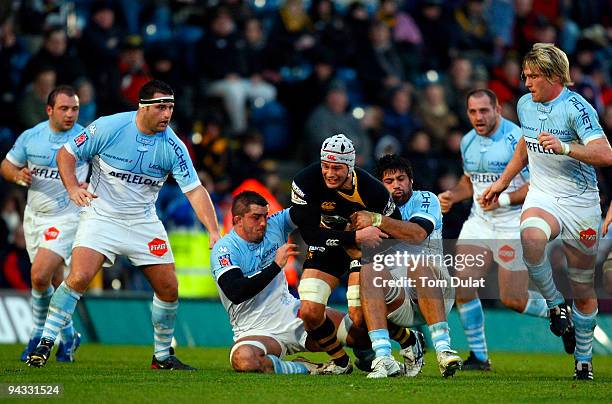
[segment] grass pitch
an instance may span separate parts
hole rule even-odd
[[[610,402],[612,398],[612,356],[598,356],[594,358],[595,382],[577,382],[572,380],[573,358],[568,355],[542,354],[496,353],[491,354],[494,368],[492,372],[458,372],[453,378],[443,379],[438,372],[435,356],[431,351],[427,353],[424,371],[417,378],[366,379],[366,374],[358,370],[348,376],[323,376],[240,374],[232,372],[227,359],[228,349],[208,348],[179,348],[176,355],[183,361],[198,368],[198,372],[149,371],[152,348],[147,346],[118,346],[86,344],[77,351],[77,362],[72,364],[56,363],[54,355],[44,369],[29,368],[18,360],[22,345],[0,345],[0,385],[34,383],[40,384],[59,383],[63,386],[63,395],[56,400],[81,403],[100,402],[171,402],[175,403],[192,402],[204,403],[231,402],[265,403],[282,402],[316,403],[325,402],[359,403],[366,402],[370,404],[413,402],[554,402],[566,401],[579,402]],[[326,358],[321,354],[306,354],[307,358],[323,362]],[[0,402],[8,397],[0,395]]]

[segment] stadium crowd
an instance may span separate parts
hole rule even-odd
[[[318,158],[321,141],[334,133],[345,133],[355,142],[358,166],[372,170],[375,159],[391,151],[407,157],[415,168],[415,188],[440,193],[453,187],[462,174],[460,139],[471,127],[466,112],[465,95],[475,87],[487,87],[496,92],[506,118],[517,123],[516,102],[527,91],[520,77],[520,60],[535,42],[554,42],[569,55],[574,89],[596,108],[606,135],[612,135],[612,15],[607,0],[383,0],[376,2],[277,0],[229,0],[67,1],[6,1],[0,10],[0,160],[24,130],[46,119],[45,106],[48,94],[57,84],[73,85],[80,99],[79,124],[87,125],[100,116],[138,108],[138,89],[153,77],[171,84],[176,98],[172,127],[186,144],[201,179],[209,191],[221,222],[231,203],[232,191],[250,177],[262,182],[282,204],[287,207],[292,175]],[[30,268],[22,228],[26,189],[0,180],[0,288],[30,289]],[[163,187],[157,204],[158,214],[168,228],[200,226],[175,183]],[[444,238],[456,238],[470,209],[468,200],[444,216]],[[609,168],[598,170],[602,207],[607,209],[612,193],[612,172]]]

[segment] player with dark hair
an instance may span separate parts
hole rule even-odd
[[[169,126],[175,101],[172,89],[161,81],[153,80],[142,86],[138,110],[99,118],[65,144],[58,154],[58,167],[63,182],[72,201],[83,208],[74,244],[70,275],[58,288],[51,299],[49,312],[40,343],[28,358],[29,366],[43,367],[49,356],[59,329],[71,319],[77,303],[92,279],[102,266],[111,266],[118,255],[126,256],[135,266],[139,266],[154,290],[152,313],[155,349],[151,365],[155,369],[194,370],[175,357],[171,345],[178,306],[178,284],[174,269],[174,260],[166,232],[155,211],[155,200],[168,175],[172,174],[201,221],[209,231],[211,248],[220,237],[215,211],[208,193],[201,184],[185,146]],[[93,174],[87,190],[80,188],[74,171],[77,159],[91,161]]]
[[[46,111],[49,119],[25,131],[18,139],[1,164],[2,176],[8,181],[28,187],[28,199],[24,214],[24,232],[28,254],[32,263],[31,271],[32,287],[31,293],[32,313],[34,322],[29,342],[21,357],[22,362],[34,350],[40,341],[52,294],[63,278],[64,265],[68,265],[79,218],[79,207],[70,202],[69,196],[61,182],[57,166],[56,155],[62,145],[79,133],[84,128],[77,123],[79,111],[79,100],[71,86],[61,85],[52,90],[48,97]],[[68,321],[61,330],[61,340],[56,357],[59,362],[74,362],[74,353],[80,342],[80,337],[73,327],[72,321]],[[83,160],[77,162],[77,186],[86,187],[85,181],[88,173],[89,165]]]
[[[221,301],[227,311],[234,334],[234,344],[230,353],[230,361],[233,368],[241,372],[258,372],[284,374],[319,374],[321,367],[304,360],[284,361],[284,355],[307,351],[321,351],[320,347],[306,334],[303,321],[299,316],[300,301],[289,293],[286,279],[282,269],[289,257],[297,255],[296,244],[288,244],[288,236],[296,227],[291,218],[290,208],[280,211],[268,218],[268,202],[258,193],[246,190],[235,197],[231,210],[233,227],[229,233],[220,239],[213,249],[211,257],[211,268],[219,289]],[[360,343],[362,351],[369,348],[369,341],[365,330],[352,328],[350,320],[344,313],[328,308],[324,311],[339,331],[341,341],[352,346]]]
[[[361,278],[362,305],[368,302],[378,305],[377,313],[396,326],[409,327],[426,323],[429,328],[436,353],[440,372],[445,377],[452,376],[461,366],[461,358],[451,348],[451,343],[447,315],[453,305],[454,293],[448,271],[443,262],[442,229],[442,216],[439,204],[434,194],[427,191],[416,191],[412,189],[413,177],[412,167],[408,161],[396,155],[386,155],[379,159],[376,170],[378,176],[392,197],[402,216],[400,220],[367,211],[356,212],[351,218],[355,228],[360,229],[375,224],[392,238],[406,242],[385,251],[380,256],[409,252],[414,256],[423,258],[403,265],[396,263],[389,268],[381,264],[368,271],[362,269]],[[423,365],[423,351],[418,337],[420,333],[412,331],[417,337],[412,344],[403,345],[400,353],[404,358],[407,376],[415,376],[420,372]],[[389,280],[396,284],[407,279],[413,280],[412,287],[407,280],[405,286],[389,286]],[[430,287],[428,281],[440,281],[440,287]],[[434,257],[433,262],[425,261],[425,257]]]

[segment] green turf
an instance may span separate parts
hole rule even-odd
[[[71,364],[59,364],[52,358],[44,369],[29,368],[17,360],[23,346],[0,345],[0,383],[61,383],[63,387],[62,401],[79,402],[202,402],[207,404],[217,402],[246,402],[253,403],[294,402],[315,403],[324,402],[367,403],[372,404],[414,402],[556,402],[570,400],[574,402],[610,402],[612,398],[612,357],[597,356],[594,361],[596,381],[592,382],[576,382],[571,379],[573,357],[551,354],[492,353],[494,371],[485,373],[459,373],[453,378],[443,379],[438,372],[435,357],[428,352],[424,372],[416,378],[397,378],[377,380],[367,380],[363,372],[357,370],[350,376],[291,376],[235,373],[230,370],[227,359],[228,349],[179,348],[176,353],[185,362],[201,369],[196,372],[170,372],[149,370],[151,348],[143,346],[116,346],[87,344],[77,352],[78,362]],[[322,361],[325,357],[321,354],[306,354],[311,359]]]

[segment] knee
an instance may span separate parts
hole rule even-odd
[[[548,241],[543,232],[538,229],[532,228],[527,228],[521,231],[521,239],[524,262],[531,264],[538,264],[543,260],[546,246]]]
[[[73,268],[67,278],[65,282],[67,286],[76,291],[80,293],[84,293],[90,283],[92,278],[85,273],[78,271]]]
[[[245,345],[236,349],[233,354],[231,359],[231,363],[234,370],[238,372],[263,372],[262,362],[259,354],[255,352],[255,350],[247,345]]]
[[[178,281],[175,276],[174,278],[165,280],[157,284],[155,288],[155,292],[159,299],[164,301],[171,302],[175,302],[178,298]]]
[[[324,319],[324,305],[322,309],[320,309],[314,304],[307,304],[306,305],[304,301],[300,310],[300,316],[304,323],[307,329],[311,330],[316,328],[320,326]]]
[[[53,274],[36,265],[32,265],[31,276],[32,287],[37,290],[46,290],[50,285]]]

